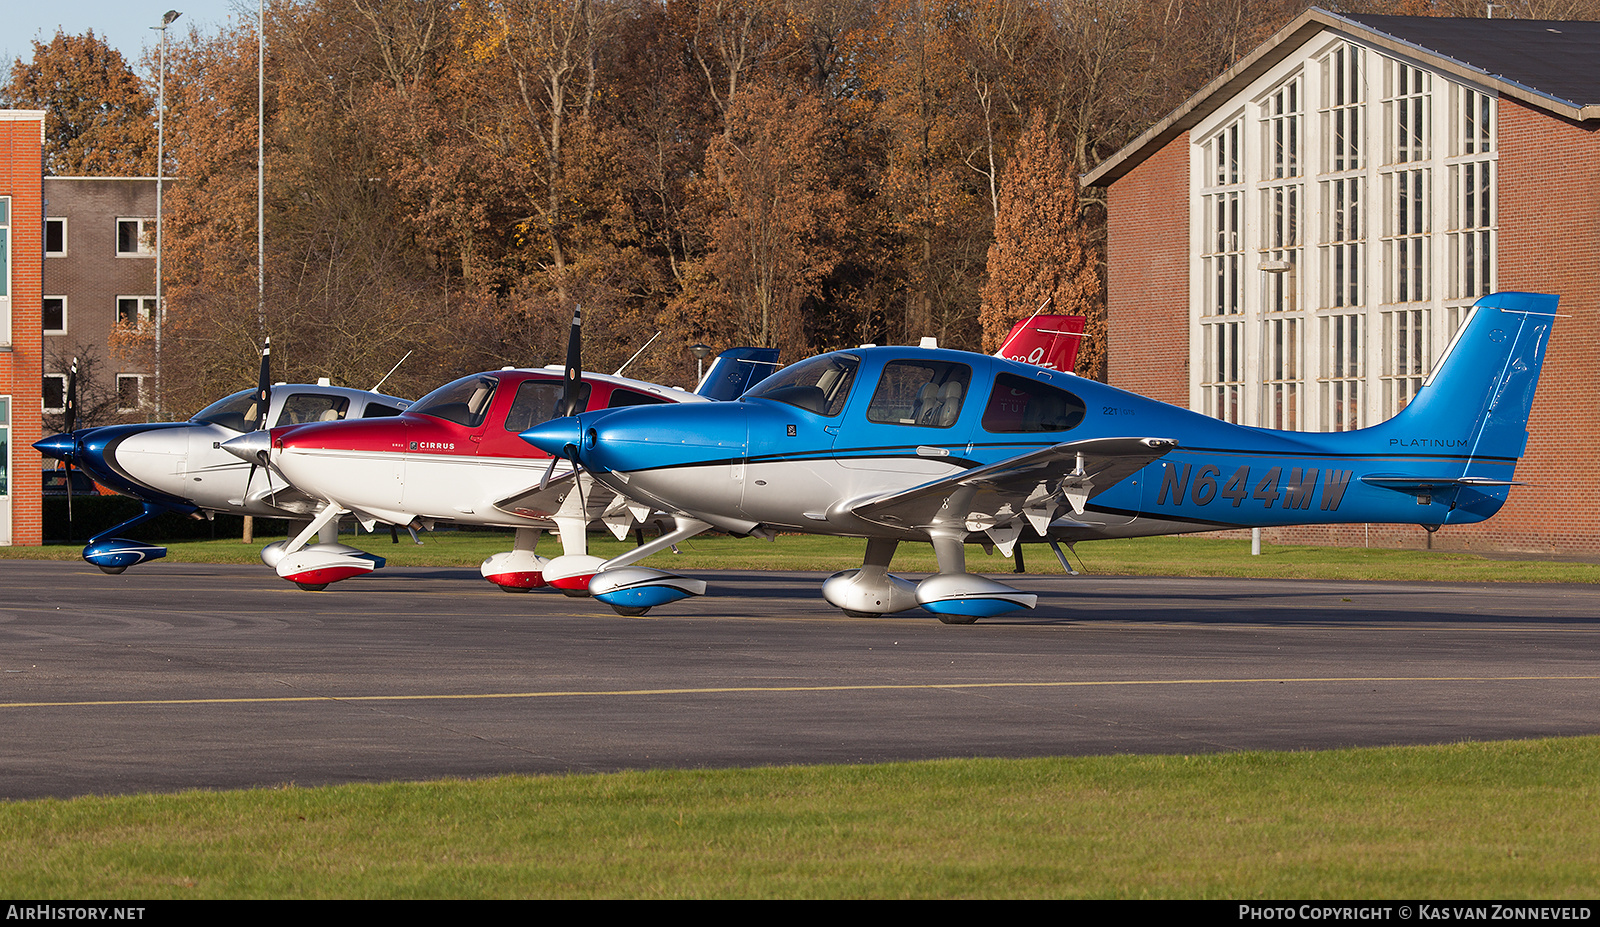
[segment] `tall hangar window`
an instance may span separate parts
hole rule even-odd
[[[1432,365],[1432,312],[1428,302],[1431,294],[1432,206],[1432,75],[1423,69],[1383,58],[1385,90],[1384,104],[1385,156],[1380,172],[1384,195],[1383,257],[1385,264],[1383,304],[1380,311],[1379,379],[1382,385],[1380,417],[1393,416],[1411,400]]]
[[[1364,427],[1391,417],[1412,400],[1475,299],[1495,289],[1496,100],[1420,58],[1410,61],[1330,34],[1292,53],[1199,122],[1191,133],[1191,408],[1224,420],[1275,428],[1334,431]]]
[[[1240,421],[1241,396],[1244,380],[1244,295],[1243,291],[1245,252],[1244,203],[1244,123],[1242,117],[1226,124],[1203,144],[1204,186],[1202,193],[1203,213],[1202,273],[1206,289],[1201,325],[1204,358],[1201,367],[1203,412],[1226,421]]]
[[[1367,130],[1365,50],[1349,45],[1338,45],[1322,58],[1319,73],[1323,80],[1322,120],[1325,138],[1325,156],[1319,175],[1322,220],[1320,241],[1322,281],[1319,309],[1319,339],[1323,348],[1319,383],[1322,430],[1346,430],[1362,426],[1364,409],[1364,323],[1366,311],[1366,224],[1365,208]]]
[[[1449,275],[1445,305],[1449,311],[1451,332],[1458,327],[1466,308],[1478,297],[1496,291],[1494,254],[1497,222],[1495,207],[1495,100],[1492,96],[1452,83],[1447,132],[1450,144],[1447,159],[1449,209],[1445,223],[1447,228]]]
[[[1262,215],[1260,257],[1262,284],[1260,336],[1262,425],[1285,429],[1301,428],[1301,405],[1303,389],[1304,318],[1299,292],[1303,245],[1302,223],[1304,190],[1304,78],[1298,73],[1272,89],[1263,102],[1261,117],[1264,169],[1259,189]]]

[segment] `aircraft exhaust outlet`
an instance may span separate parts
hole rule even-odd
[[[543,570],[550,561],[528,550],[521,549],[493,554],[480,565],[480,573],[488,581],[508,592],[522,592],[547,585]]]
[[[707,587],[704,581],[643,567],[622,567],[597,573],[589,580],[589,591],[592,596],[610,606],[621,615],[630,616],[644,615],[650,608],[693,596],[704,595]]]

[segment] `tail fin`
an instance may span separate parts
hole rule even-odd
[[[775,371],[778,364],[779,350],[775,348],[741,347],[725,351],[719,354],[695,392],[712,400],[725,401],[735,399]]]
[[[994,355],[1006,359],[1069,372],[1073,371],[1085,323],[1085,317],[1077,315],[1036,315],[1015,323],[1002,346]]]
[[[1522,455],[1527,440],[1526,427],[1558,303],[1555,295],[1509,292],[1481,297],[1436,368],[1408,406],[1393,418],[1369,430],[1398,451],[1437,449],[1468,457],[1468,462],[1488,460],[1513,461]]]

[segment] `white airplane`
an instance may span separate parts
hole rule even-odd
[[[327,384],[270,384],[270,346],[263,350],[259,386],[224,397],[183,422],[125,424],[74,430],[69,419],[68,431],[37,442],[34,447],[42,453],[88,473],[97,483],[144,502],[142,513],[91,538],[83,551],[83,558],[108,573],[120,573],[132,565],[166,556],[166,548],[119,536],[168,511],[189,514],[204,510],[265,517],[302,519],[317,516],[325,504],[296,490],[285,482],[221,449],[222,443],[256,429],[296,423],[399,416],[411,403],[408,399]],[[75,384],[69,380],[69,406]]]
[[[587,375],[570,387],[562,367],[489,371],[460,378],[428,394],[400,415],[378,421],[346,421],[281,428],[236,437],[223,445],[225,451],[266,467],[327,507],[297,537],[264,549],[262,558],[286,579],[310,590],[374,569],[370,555],[351,554],[325,545],[305,546],[312,536],[343,515],[352,515],[365,527],[380,522],[431,529],[436,523],[516,529],[514,550],[491,555],[481,566],[481,575],[507,592],[522,592],[550,583],[564,589],[563,577],[549,577],[536,545],[543,530],[556,530],[567,556],[587,557],[587,526],[599,520],[620,539],[651,515],[648,510],[585,478],[572,480],[570,466],[519,440],[519,433],[568,409],[594,411],[652,404],[703,403],[734,396],[772,371],[778,355],[775,349],[735,348],[719,356],[696,393],[620,376]],[[573,341],[581,324],[575,316]]]
[[[738,402],[626,410],[553,419],[522,434],[533,445],[573,461],[606,487],[675,516],[675,531],[588,570],[590,594],[628,615],[705,591],[704,582],[632,565],[657,550],[711,528],[769,539],[782,531],[856,537],[867,541],[863,567],[834,575],[822,586],[826,601],[853,615],[885,614],[919,607],[952,624],[1033,606],[1037,597],[965,570],[965,543],[989,543],[1008,554],[1025,532],[1053,543],[1243,527],[1368,522],[1440,525],[1479,522],[1498,512],[1510,491],[1558,298],[1542,294],[1498,293],[1479,300],[1434,371],[1403,412],[1372,428],[1336,433],[1288,432],[1234,425],[1082,378],[974,353],[909,346],[835,351],[792,365],[748,391]],[[905,540],[932,543],[940,573],[916,583],[887,573],[893,552]]]

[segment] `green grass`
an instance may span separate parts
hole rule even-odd
[[[616,774],[102,798],[0,803],[0,894],[50,898],[835,897],[1388,898],[1594,898],[1600,885],[1600,738],[1321,752],[994,760]]]
[[[1180,536],[1082,543],[1076,550],[1082,567],[1088,574],[1375,580],[1447,580],[1459,582],[1600,582],[1600,564],[1497,558],[1463,552],[1264,544],[1262,556],[1251,556],[1249,541],[1210,537]],[[714,570],[755,570],[838,571],[861,565],[863,540],[805,535],[783,536],[773,543],[709,534],[680,543],[681,554],[659,553],[646,562],[673,571]],[[385,557],[392,566],[438,566],[475,567],[490,554],[512,548],[510,533],[448,531],[422,534],[423,546],[414,545],[404,534],[397,545],[386,535],[344,534],[341,540]],[[237,540],[169,542],[169,561],[259,564],[259,547],[280,537],[261,537],[249,546]],[[907,543],[898,550],[893,569],[909,573],[932,572],[937,568],[929,545]],[[0,548],[0,557],[78,560],[82,544],[59,544],[33,548]],[[986,556],[978,546],[968,546],[968,568],[976,572],[1010,573],[1012,564],[1000,555]],[[1063,570],[1047,547],[1029,544],[1024,553],[1031,573],[1058,574]],[[631,548],[632,542],[617,542],[608,535],[591,535],[591,552],[605,557]],[[540,550],[548,556],[560,549],[552,537],[544,539]]]

